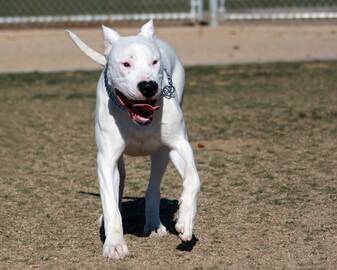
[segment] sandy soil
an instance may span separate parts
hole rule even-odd
[[[202,27],[162,27],[157,29],[158,35],[174,46],[185,65],[225,64],[234,63],[269,62],[337,59],[337,25],[332,24],[258,24],[250,25],[246,24],[221,26],[216,28]],[[33,30],[0,30],[0,72],[5,73],[9,72],[48,71],[75,70],[89,70],[100,68],[80,52],[70,40],[62,29],[51,29]],[[99,28],[84,28],[73,30],[90,45],[100,51],[102,50],[101,34]],[[123,28],[119,31],[125,35],[136,33],[137,29]]]
[[[78,269],[141,270],[202,269],[243,270],[336,270],[337,224],[337,145],[336,140],[337,128],[337,62],[310,62],[308,63],[222,66],[216,67],[186,67],[187,77],[183,110],[202,183],[198,203],[198,209],[193,241],[182,244],[174,229],[174,218],[182,188],[181,180],[171,165],[166,172],[161,187],[161,219],[171,233],[163,238],[144,237],[144,197],[149,175],[149,159],[145,157],[125,157],[126,179],[122,211],[125,237],[131,256],[117,262],[103,258],[100,231],[96,223],[101,211],[96,171],[96,149],[94,135],[95,88],[99,72],[81,72],[14,74],[0,76],[0,270],[28,269],[49,270]]]

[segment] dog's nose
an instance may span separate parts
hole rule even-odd
[[[138,83],[138,87],[139,91],[143,94],[144,97],[149,99],[149,98],[153,97],[156,93],[158,89],[158,84],[154,81],[142,81]]]

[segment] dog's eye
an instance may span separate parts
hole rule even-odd
[[[123,63],[122,63],[124,67],[130,67],[131,66],[130,63],[126,62],[125,62]]]
[[[151,63],[154,65],[156,65],[158,62],[158,60],[155,60]]]

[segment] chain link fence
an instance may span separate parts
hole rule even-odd
[[[27,24],[70,23],[88,23],[110,21],[125,21],[155,19],[160,20],[186,20],[196,22],[209,21],[212,26],[217,25],[220,21],[233,20],[260,19],[307,19],[311,18],[315,19],[320,18],[324,19],[337,18],[337,0],[136,0],[32,0],[0,0],[0,25]]]
[[[0,0],[0,24],[50,23],[67,22],[85,22],[124,21],[154,19],[171,20],[184,20],[197,21],[202,19],[202,0],[105,0],[9,0]]]
[[[256,19],[333,19],[337,18],[337,0],[219,0],[219,16],[220,20],[233,20]]]

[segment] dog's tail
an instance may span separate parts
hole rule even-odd
[[[107,65],[106,64],[106,59],[103,55],[91,48],[82,41],[79,37],[69,30],[65,30],[69,35],[72,40],[79,48],[79,49],[92,59],[95,62],[103,66]]]

